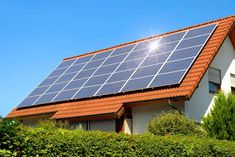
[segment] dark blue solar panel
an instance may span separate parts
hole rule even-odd
[[[134,74],[132,77],[133,78],[143,77],[153,75],[155,75],[158,71],[162,65],[163,64],[160,64],[156,65],[150,65],[152,66],[138,68],[138,69]]]
[[[101,60],[92,61],[87,64],[83,69],[85,70],[86,69],[96,68],[100,66],[104,61],[104,59],[99,59]]]
[[[43,87],[39,87],[34,90],[29,96],[34,96],[43,94],[50,86],[45,86]]]
[[[72,98],[76,99],[90,97],[94,96],[94,95],[101,86],[102,85],[97,85],[99,86],[95,86],[83,88]]]
[[[188,69],[190,65],[194,59],[195,58],[189,58],[187,59],[179,60],[171,62],[168,62],[165,64],[164,65],[160,72],[159,73],[159,74],[164,73],[175,71]]]
[[[54,83],[59,77],[51,77],[53,78],[48,78],[43,81],[39,86],[39,87],[44,86],[50,85]]]
[[[40,97],[34,104],[41,104],[51,102],[53,99],[58,93],[53,93],[49,94],[45,94]]]
[[[98,69],[90,69],[88,70],[84,70],[78,73],[74,79],[77,80],[75,79],[79,79],[89,77]]]
[[[65,73],[65,74],[70,73],[77,72],[81,70],[84,66],[86,64],[82,63],[84,64],[78,64],[70,67]]]
[[[77,74],[75,73],[69,73],[71,74],[66,74],[61,76],[55,83],[59,83],[69,81]]]
[[[107,80],[110,75],[111,74],[107,74],[107,75],[96,76],[92,77],[86,82],[85,86],[89,86],[102,84]]]
[[[143,60],[145,58],[141,58],[139,59],[132,60],[130,61],[126,61],[121,64],[116,71],[121,71],[130,69],[137,68]]]
[[[159,43],[159,44],[163,44],[172,42],[176,41],[181,40],[182,37],[184,36],[185,32],[181,32],[179,33],[174,34],[170,35],[169,35],[162,37]]]
[[[71,65],[75,62],[75,58],[74,60],[70,60],[62,62],[57,68],[57,69],[67,67]]]
[[[153,76],[149,77],[141,78],[130,80],[129,80],[122,90],[122,92],[130,91],[135,90],[141,89],[145,89],[149,83],[153,78]]]
[[[204,35],[202,36],[201,36],[193,38],[183,40],[178,46],[177,49],[180,49],[187,48],[200,45],[204,44],[207,39],[209,36],[210,35]]]
[[[107,83],[120,81],[125,80],[126,80],[131,76],[134,71],[135,70],[127,70],[129,71],[124,71],[113,73],[113,74],[109,79],[107,82]]]
[[[74,89],[78,89],[78,88],[82,87],[82,85],[89,79],[87,78],[83,79],[77,80],[72,81],[66,86],[64,90]]]
[[[40,97],[38,96],[34,97],[29,97],[25,99],[20,103],[18,107],[23,107],[32,106],[30,105],[34,104],[34,102]]]
[[[201,48],[203,47],[201,46],[197,46],[195,47],[184,49],[178,50],[173,52],[169,59],[167,60],[170,61],[177,60],[185,58],[194,57],[199,53]]]
[[[58,76],[64,73],[68,68],[69,67],[64,67],[66,68],[58,69],[56,70],[51,73],[48,77],[53,77]]]
[[[168,35],[158,38],[154,38],[146,40],[137,44],[128,45],[120,48],[98,53],[75,59],[64,61],[34,90],[31,93],[18,107],[22,107],[52,102],[91,97],[95,95],[98,96],[148,88],[165,86],[179,84],[187,71],[189,70],[191,65],[198,55],[214,29],[216,25],[211,25],[178,33]],[[156,49],[152,51],[152,44],[156,44]]]
[[[142,66],[146,66],[156,64],[164,63],[171,53],[162,53],[164,54],[152,55],[148,57],[147,57],[141,65]]]
[[[130,46],[126,46],[121,48],[116,49],[111,55],[111,56],[116,55],[118,55],[129,52],[133,49],[135,45],[128,45]]]
[[[119,63],[115,64],[114,64],[100,67],[94,74],[95,75],[99,75],[104,74],[111,73],[118,67]]]
[[[174,50],[178,43],[179,42],[173,42],[175,43],[171,43],[159,46],[158,49],[159,51],[163,53],[164,52],[169,52]]]
[[[211,33],[214,29],[216,25],[217,24],[213,24],[211,25],[202,27],[190,30],[185,37],[186,38],[188,38],[198,36],[203,34],[207,34]]]
[[[97,96],[103,95],[110,94],[118,93],[119,91],[125,83],[127,81],[122,81],[120,82],[114,82],[109,84],[105,84],[99,91],[96,95]]]
[[[127,53],[124,54],[110,57],[105,61],[103,65],[113,64],[122,62],[123,60],[127,55]]]
[[[107,51],[109,52],[104,52],[96,54],[92,59],[92,61],[106,58],[107,57],[113,52],[111,51]]]
[[[185,71],[181,71],[170,73],[159,75],[156,76],[156,77],[151,84],[150,87],[156,87],[170,85],[178,84],[184,75],[186,70]]]
[[[147,49],[141,49],[143,50],[132,51],[130,54],[125,60],[126,61],[134,59],[142,58],[146,56],[149,52],[151,50]]]
[[[88,56],[79,58],[75,61],[74,66],[75,64],[79,64],[83,63],[88,62],[92,59],[93,55]]]
[[[60,93],[59,94],[59,95],[55,97],[55,100],[54,98],[53,102],[67,100],[71,99],[75,94],[77,91],[77,89],[73,90],[63,91]]]
[[[65,83],[54,84],[44,93],[51,93],[59,91],[61,91],[68,83],[67,82]]]

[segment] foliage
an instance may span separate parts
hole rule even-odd
[[[45,129],[46,130],[53,130],[58,128],[69,129],[69,123],[66,121],[59,121],[48,119],[43,119],[45,120],[40,120],[36,126],[36,127]]]
[[[235,140],[235,96],[230,93],[229,94],[225,94],[222,92],[221,92],[216,95],[212,109],[208,115],[204,117],[203,118],[203,125],[204,127],[207,131],[209,136],[214,138],[218,139]]]
[[[200,138],[193,136],[156,136],[152,134],[134,135],[119,134],[94,131],[68,130],[56,127],[46,127],[45,121],[43,124],[32,128],[26,128],[19,125],[15,129],[16,135],[24,139],[17,138],[19,141],[14,142],[23,142],[13,149],[5,147],[5,149],[0,149],[0,156],[51,156],[49,157],[58,156],[101,156],[148,156],[217,156],[235,156],[235,143],[233,142],[217,140],[206,138]],[[14,151],[15,148],[21,151]],[[18,129],[19,126],[22,129]]]
[[[25,136],[19,132],[23,132],[24,128],[20,126],[20,123],[15,121],[0,118],[0,155],[1,157],[3,153],[5,157],[6,156],[16,156],[17,154],[20,155],[22,151],[22,146],[24,143]]]
[[[165,136],[166,135],[179,135],[177,134],[186,135],[190,135],[203,136],[205,135],[205,131],[199,126],[195,124],[192,120],[189,119],[178,111],[176,110],[171,110],[169,111],[161,113],[163,114],[158,115],[151,120],[150,121],[148,125],[148,130],[149,132],[154,134],[157,135]]]

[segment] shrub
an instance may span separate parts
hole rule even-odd
[[[69,123],[66,121],[58,121],[50,119],[44,119],[46,120],[41,120],[37,123],[36,127],[41,128],[48,130],[52,130],[60,128],[67,129],[71,128],[69,127]]]
[[[230,93],[229,94],[225,94],[222,92],[221,92],[217,94],[214,101],[214,104],[210,112],[207,116],[203,117],[203,125],[206,130],[207,131],[209,136],[214,138],[221,139],[231,140],[235,140],[235,96]]]
[[[158,135],[164,136],[165,135],[175,135],[179,134],[186,135],[194,135],[201,136],[205,135],[205,132],[201,127],[196,125],[193,121],[189,119],[178,111],[174,110],[170,110],[155,117],[151,120],[150,121],[148,125],[148,131],[153,134]]]
[[[235,156],[235,142],[223,141],[205,138],[200,138],[193,136],[156,136],[152,134],[136,135],[131,135],[110,133],[95,131],[68,130],[56,127],[49,127],[45,127],[45,122],[43,126],[41,126],[30,128],[23,128],[19,131],[17,136],[21,137],[14,141],[14,142],[18,143],[18,147],[14,147],[21,150],[17,152],[10,148],[10,147],[3,150],[0,149],[0,156],[51,156],[49,157],[58,156],[101,156],[140,156]]]
[[[24,149],[25,155],[30,156],[101,156],[147,156],[235,156],[235,143],[204,138],[200,138],[183,136],[156,136],[151,134],[137,135],[129,135],[112,133],[108,133],[97,131],[82,131],[78,130],[74,131],[59,129],[56,131],[48,133],[47,130],[42,129],[38,128],[35,128],[30,131],[29,146]]]
[[[4,154],[4,156],[19,156],[22,152],[22,150],[24,143],[25,136],[23,133],[24,128],[20,126],[20,123],[16,121],[8,120],[9,119],[0,118],[0,156],[3,156],[2,154]]]

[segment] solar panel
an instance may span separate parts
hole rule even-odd
[[[74,59],[64,61],[44,80],[40,83],[38,87],[31,92],[28,97],[23,100],[18,107],[23,107],[48,103],[75,99],[88,98],[96,96],[100,96],[138,90],[179,84],[191,66],[198,55],[213,32],[216,28],[216,24],[211,24],[211,25],[167,35],[157,38],[151,39],[119,48]],[[158,45],[156,49],[150,49],[150,45],[154,44]]]

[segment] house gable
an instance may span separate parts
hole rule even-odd
[[[210,94],[209,89],[208,70],[207,70],[200,82],[194,93],[191,98],[191,99],[185,102],[185,114],[192,119],[196,120],[200,122],[202,117],[208,113],[213,105],[214,97],[215,97],[215,93],[211,93]],[[220,70],[221,74],[221,90],[225,92],[231,92],[231,83],[230,74],[235,74],[235,50],[231,41],[229,37],[227,37],[225,41],[223,43],[221,47],[210,65],[210,67]]]

